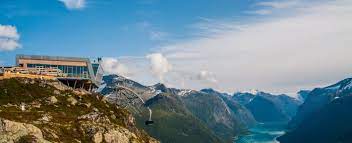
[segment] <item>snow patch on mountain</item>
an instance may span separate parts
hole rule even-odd
[[[261,92],[262,91],[260,91],[256,89],[252,89],[248,91],[245,91],[245,93],[249,93],[255,95],[256,95]]]
[[[178,93],[179,96],[185,96],[190,94],[190,92],[191,94],[193,90],[189,89],[184,89],[186,90],[182,90],[179,92]]]
[[[347,90],[351,88],[352,88],[352,80],[351,80],[347,83],[348,84],[341,89],[342,90]]]

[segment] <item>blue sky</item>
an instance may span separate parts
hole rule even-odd
[[[178,1],[169,0],[86,0],[83,7],[78,9],[72,9],[65,7],[64,3],[56,0],[2,0],[0,7],[0,24],[5,25],[11,25],[16,27],[20,37],[19,42],[23,47],[13,51],[3,52],[0,60],[7,64],[13,64],[14,55],[19,53],[26,54],[60,55],[67,56],[86,56],[90,57],[101,56],[112,56],[114,57],[127,55],[132,56],[140,56],[152,51],[159,46],[192,37],[192,24],[198,22],[203,18],[230,18],[242,16],[242,11],[246,10],[252,4],[247,1],[225,0],[176,0]]]
[[[148,85],[162,82],[171,87],[199,89],[211,87],[224,92],[247,91],[253,89],[257,89],[269,92],[294,94],[299,90],[325,86],[345,78],[352,76],[351,55],[352,47],[352,1],[347,0],[202,0],[0,0],[0,65],[14,65],[15,54],[57,55],[62,56],[105,57],[103,65],[107,73],[120,74]]]

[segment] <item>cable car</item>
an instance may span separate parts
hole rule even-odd
[[[153,122],[151,118],[152,116],[152,111],[148,106],[147,108],[149,111],[149,118],[146,122],[145,120],[145,125],[150,125],[154,124],[154,120]]]
[[[154,121],[150,120],[146,120],[148,121],[145,121],[145,125],[150,125],[154,124]]]

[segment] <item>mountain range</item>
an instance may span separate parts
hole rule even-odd
[[[244,135],[252,135],[250,128],[260,125],[275,123],[282,123],[287,124],[286,133],[276,139],[282,143],[300,143],[304,142],[335,143],[352,143],[352,124],[348,123],[352,120],[352,78],[348,78],[326,87],[298,91],[298,99],[282,94],[276,95],[260,91],[252,92],[238,92],[233,94],[223,93],[210,88],[198,90],[170,88],[161,83],[150,86],[146,86],[132,80],[116,75],[104,76],[105,84],[100,88],[99,93],[90,93],[84,90],[72,89],[61,84],[57,81],[47,81],[36,79],[17,78],[0,80],[0,142],[129,142],[155,142],[180,143],[192,143],[196,142],[209,143],[218,143],[233,142],[235,138]]]
[[[311,91],[307,96],[306,100],[299,108],[297,114],[291,121],[289,124],[290,131],[277,139],[283,143],[317,142],[322,143],[348,143],[352,142],[352,124],[349,122],[352,121],[352,113],[350,109],[352,108],[352,78],[347,78],[335,84],[322,88],[316,88]]]
[[[288,122],[296,113],[296,111],[299,106],[302,102],[301,101],[287,95],[283,94],[279,95],[275,95],[268,93],[258,91],[255,93],[247,93],[249,92],[241,93],[235,93],[232,97],[233,99],[237,101],[243,105],[249,110],[250,110],[253,115],[258,122],[263,122],[261,123],[270,122]]]
[[[213,89],[203,89],[199,91],[188,89],[183,89],[169,88],[162,84],[158,84],[150,86],[144,86],[132,80],[116,75],[104,76],[105,86],[101,93],[107,96],[109,101],[113,103],[119,103],[124,102],[131,105],[126,107],[133,113],[137,121],[137,126],[147,131],[151,136],[156,138],[163,142],[233,142],[233,138],[239,135],[246,133],[247,129],[257,124],[257,121],[262,122],[270,122],[283,121],[287,122],[295,113],[296,109],[300,103],[299,101],[286,95],[272,95],[268,93],[260,92],[258,94],[242,93],[237,93],[233,95],[219,92]],[[149,117],[148,106],[152,111],[152,119],[155,123],[149,127],[143,123]],[[264,120],[258,109],[268,108],[266,112],[276,111],[272,114],[268,114],[269,118]],[[122,98],[120,97],[132,94],[132,91],[137,94],[144,100],[141,103],[137,97]],[[275,117],[280,116],[279,120]],[[121,86],[127,89],[120,88]]]

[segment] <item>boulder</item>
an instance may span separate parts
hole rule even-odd
[[[47,98],[47,103],[50,104],[55,104],[59,101],[58,100],[55,96],[51,96]]]
[[[72,97],[67,98],[67,102],[68,102],[72,105],[76,105],[78,102],[76,99],[71,96]]]
[[[29,124],[16,122],[0,118],[0,143],[16,143],[14,142],[22,141],[26,139],[30,139],[39,143],[49,143],[49,141],[46,141],[43,137],[41,130],[33,125]]]

